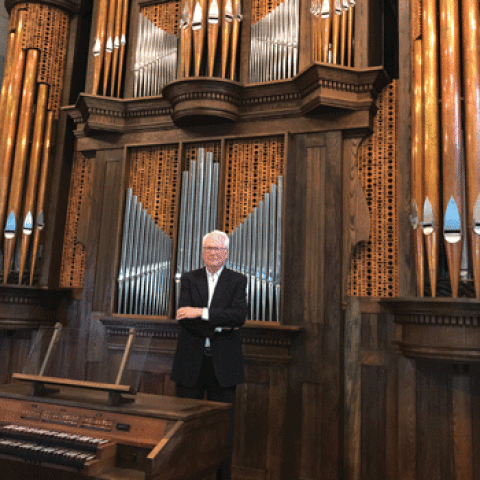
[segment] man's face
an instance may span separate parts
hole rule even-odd
[[[203,258],[205,265],[208,269],[218,270],[224,265],[228,257],[228,251],[224,245],[224,236],[217,234],[212,234],[207,237],[203,246]]]

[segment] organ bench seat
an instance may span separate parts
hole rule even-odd
[[[87,478],[99,480],[209,480],[213,478],[216,467],[227,454],[228,413],[229,405],[210,402],[142,394],[136,394],[135,402],[116,406],[110,406],[105,392],[63,386],[48,397],[33,397],[29,384],[16,383],[0,387],[0,478],[16,480],[25,479],[31,480],[74,479]]]

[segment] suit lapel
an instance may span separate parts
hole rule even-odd
[[[225,268],[224,268],[218,279],[214,292],[210,306],[216,306],[220,302],[223,297],[224,291],[228,283],[228,279],[229,271]],[[207,290],[208,292],[208,285]]]
[[[198,275],[196,284],[202,301],[202,303],[206,308],[208,301],[208,286],[206,270],[205,268],[198,270]]]

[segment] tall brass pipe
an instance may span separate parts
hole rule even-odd
[[[341,16],[341,29],[340,52],[340,63],[342,66],[345,65],[345,54],[347,46],[346,44],[347,40],[347,33],[348,15],[347,10],[343,10]]]
[[[125,53],[126,45],[127,25],[128,19],[128,12],[129,0],[123,0],[122,16],[121,27],[121,32],[119,54],[119,71],[117,81],[117,96],[121,97],[121,91],[123,71]]]
[[[462,1],[462,44],[463,72],[465,115],[465,144],[466,174],[466,193],[467,227],[470,239],[470,247],[473,269],[476,297],[480,299],[480,230],[474,231],[476,223],[474,217],[475,206],[480,195],[480,138],[478,134],[480,127],[480,46],[478,40],[480,32],[479,23],[480,14],[478,1]]]
[[[232,34],[231,51],[230,74],[230,79],[234,80],[235,76],[235,72],[237,61],[237,54],[239,47],[240,29],[240,25],[243,18],[242,11],[241,0],[233,0],[233,17]]]
[[[205,24],[204,13],[206,9],[206,0],[196,0],[193,16],[192,29],[193,34],[194,56],[194,74],[197,78],[199,76],[203,52],[205,35]]]
[[[429,228],[424,228],[427,256],[432,297],[436,297],[439,248],[440,214],[441,210],[440,199],[440,168],[439,163],[440,155],[439,132],[439,114],[438,110],[439,92],[437,73],[438,69],[438,35],[436,23],[437,13],[436,0],[423,0],[422,37],[423,55],[422,55],[425,115],[425,196],[431,206],[432,222]],[[424,223],[427,220],[424,215]]]
[[[111,75],[110,92],[111,96],[114,97],[119,95],[119,92],[116,96],[115,88],[118,78],[117,79],[117,72],[121,37],[122,21],[123,0],[117,0],[115,17],[115,21],[113,51],[113,58]]]
[[[7,210],[7,227],[11,218],[14,219],[15,226],[14,230],[5,228],[4,241],[4,284],[6,284],[10,270],[11,262],[16,240],[16,235],[19,229],[19,224],[22,198],[25,175],[28,157],[28,152],[32,126],[33,110],[36,88],[36,83],[39,55],[39,51],[35,49],[29,49],[27,53],[25,76],[23,87],[22,99],[19,114],[19,122],[15,148],[15,153],[11,181],[11,185]]]
[[[184,59],[185,73],[184,75],[186,78],[190,76],[190,72],[192,57],[192,47],[193,33],[192,29],[193,15],[193,11],[195,3],[194,0],[184,0],[188,2],[188,25],[185,31],[185,52]]]
[[[32,255],[30,271],[30,285],[33,285],[33,279],[36,262],[39,243],[41,233],[44,227],[44,221],[45,195],[47,186],[48,172],[52,149],[52,145],[54,129],[54,112],[48,110],[46,120],[43,146],[41,167],[36,202],[36,223],[33,236]]]
[[[97,95],[99,90],[101,72],[102,72],[105,49],[106,30],[108,7],[108,0],[99,0],[97,15],[96,32],[93,54],[93,77],[92,94]]]
[[[452,198],[458,210],[459,217],[458,222],[463,221],[463,203],[462,182],[463,174],[461,150],[461,139],[462,129],[461,125],[460,60],[460,32],[458,0],[440,0],[440,50],[441,70],[440,68],[441,88],[442,162],[443,194],[443,212],[445,217],[447,207]],[[449,234],[448,230],[444,232],[446,252],[453,298],[458,297],[458,292],[462,252],[462,235],[465,227],[460,224],[460,232],[455,234]]]
[[[0,141],[0,157],[1,161],[0,180],[0,239],[2,239],[1,231],[3,233],[6,217],[6,210],[9,190],[10,188],[10,179],[15,145],[19,108],[21,97],[26,54],[22,47],[22,43],[25,27],[26,13],[23,9],[18,12],[18,21],[15,36],[15,44],[12,63],[11,74],[11,80],[8,89],[6,104],[6,115]]]
[[[108,0],[107,28],[106,33],[106,40],[104,58],[104,64],[103,91],[103,95],[107,95],[108,79],[109,79],[112,60],[114,35],[115,23],[115,17],[117,0]]]
[[[423,233],[420,224],[423,217],[424,187],[424,177],[425,173],[424,162],[424,130],[423,89],[422,54],[422,39],[418,39],[413,42],[412,112],[411,121],[412,147],[411,157],[412,159],[411,171],[412,181],[412,209],[414,233],[414,248],[416,275],[417,294],[422,298],[424,295],[424,267],[425,257]]]
[[[351,67],[353,66],[352,57],[353,33],[354,25],[355,8],[354,3],[350,0],[350,6],[347,12],[348,16],[347,35],[347,66]]]
[[[23,214],[21,220],[23,224],[22,235],[22,239],[19,268],[19,278],[18,283],[21,285],[29,246],[32,232],[34,219],[36,194],[43,147],[45,124],[47,111],[48,95],[48,85],[44,84],[39,84],[38,88],[31,150],[30,155],[29,169],[27,179],[27,185],[24,200]]]
[[[334,9],[332,16],[332,63],[337,65],[338,61],[339,40],[340,30],[340,20],[341,16],[335,9],[335,4]]]
[[[188,20],[189,16],[188,9],[188,4],[187,0],[183,0],[183,5],[181,8],[181,12],[179,24],[180,44],[180,51],[181,55],[180,60],[180,71],[179,78],[185,78],[185,66],[186,44],[186,31],[189,25]]]
[[[222,43],[221,66],[222,78],[226,78],[226,69],[227,65],[230,42],[231,30],[232,32],[233,13],[232,0],[224,0],[224,6],[222,18]]]
[[[331,13],[330,2],[329,4],[329,9],[328,16],[322,14],[323,22],[323,26],[322,51],[322,61],[328,64],[329,60],[329,48],[330,44],[331,26],[332,21],[331,17]]]
[[[208,76],[213,77],[215,57],[217,48],[218,33],[219,29],[220,9],[217,0],[210,0],[208,6],[207,36],[208,38]]]
[[[11,74],[13,53],[15,45],[15,32],[11,31],[9,35],[6,56],[2,86],[0,93],[0,114],[3,117],[2,124],[0,127],[0,132],[5,126],[5,115],[6,117],[5,107],[7,99],[10,82]]]

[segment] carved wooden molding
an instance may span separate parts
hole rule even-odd
[[[237,82],[216,78],[191,78],[174,81],[164,88],[164,96],[129,99],[120,99],[81,94],[74,105],[62,107],[77,125],[75,135],[80,136],[91,136],[95,130],[120,133],[174,128],[175,124],[182,126],[227,121],[246,121],[256,119],[295,117],[312,114],[365,110],[375,114],[375,99],[389,80],[382,67],[374,67],[361,70],[326,64],[314,64],[292,79],[267,83],[243,85]]]
[[[289,349],[300,331],[299,327],[282,325],[268,322],[247,321],[242,329],[243,343],[249,350],[244,353],[246,357],[261,363],[288,363],[291,358],[288,354]],[[135,327],[136,337],[150,337],[154,339],[169,340],[177,340],[180,332],[180,327],[176,321],[170,320],[165,317],[152,317],[112,315],[104,315],[100,313],[94,314],[103,324],[106,328],[107,334],[111,337],[128,337],[130,327]],[[153,347],[152,353],[172,354],[173,350]],[[255,348],[250,347],[258,347],[258,353]]]
[[[52,325],[57,321],[56,312],[59,304],[62,299],[69,295],[69,291],[65,290],[51,290],[35,287],[2,285],[0,288],[0,329],[15,330],[29,328],[37,328],[41,325]]]
[[[480,362],[480,302],[475,300],[442,298],[443,299],[419,298],[403,299],[388,300],[381,302],[394,314],[397,327],[395,347],[402,354],[408,357],[419,357],[446,361],[465,362]]]

